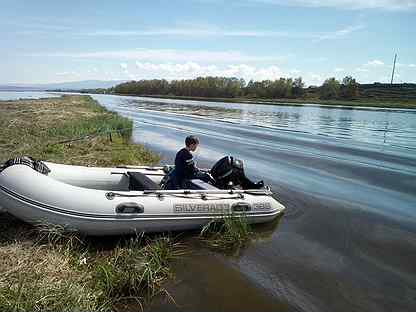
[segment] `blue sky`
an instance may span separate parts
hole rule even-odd
[[[148,79],[153,78],[179,79],[210,75],[231,76],[257,80],[301,76],[307,84],[320,85],[326,78],[333,77],[340,79],[347,75],[353,76],[360,82],[389,82],[394,55],[398,54],[395,82],[416,82],[416,0],[249,0],[127,1],[48,1],[8,1],[0,0],[0,83],[47,83],[95,79],[104,80]]]

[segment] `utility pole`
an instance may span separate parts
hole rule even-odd
[[[394,74],[395,70],[395,66],[397,57],[397,54],[395,54],[393,68],[391,78],[391,86],[393,83]]]

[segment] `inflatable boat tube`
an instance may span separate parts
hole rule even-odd
[[[12,215],[24,221],[35,224],[41,222],[63,225],[68,229],[79,231],[88,235],[115,235],[142,232],[154,232],[184,230],[201,228],[211,220],[229,214],[246,216],[248,223],[261,223],[270,221],[282,213],[285,207],[274,198],[269,188],[250,190],[222,190],[200,180],[192,180],[193,188],[188,190],[159,190],[159,184],[165,175],[161,167],[138,167],[130,166],[115,168],[106,168],[75,166],[44,162],[51,171],[46,175],[38,172],[26,165],[18,164],[5,168],[0,174],[0,207]]]

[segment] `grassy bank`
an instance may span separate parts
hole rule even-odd
[[[59,226],[43,225],[32,227],[5,215],[0,215],[0,224],[2,231],[0,247],[0,303],[1,311],[120,311],[130,308],[140,309],[154,296],[164,292],[161,282],[173,275],[169,266],[172,260],[183,255],[183,248],[168,236],[158,237],[106,238],[105,243],[101,240],[79,236],[75,233],[66,233]],[[5,227],[13,226],[12,231]]]
[[[293,99],[270,99],[248,98],[220,98],[198,97],[183,96],[163,95],[139,95],[143,97],[164,98],[169,99],[194,100],[199,101],[209,101],[216,102],[237,103],[259,104],[270,105],[298,105],[300,106],[308,104],[312,104],[334,106],[370,107],[379,108],[393,108],[412,109],[416,109],[416,102],[413,100],[392,100],[384,99],[376,100],[372,99],[366,100],[367,99],[349,100],[323,100],[315,98]]]
[[[139,145],[134,145],[129,142],[132,132],[132,121],[106,110],[88,96],[65,96],[58,98],[35,100],[4,101],[0,105],[0,154],[0,163],[15,156],[28,155],[40,159],[69,164],[91,165],[146,164],[151,164],[159,162],[159,157]]]
[[[74,233],[65,233],[61,227],[42,224],[36,227],[24,223],[4,213],[0,213],[0,306],[2,311],[112,311],[124,310],[126,306],[138,308],[154,295],[164,292],[161,282],[173,275],[168,265],[175,257],[182,255],[182,248],[170,236],[96,239],[82,237]],[[60,98],[0,102],[0,162],[16,156],[29,155],[35,158],[69,164],[91,165],[152,164],[159,162],[159,157],[141,146],[131,144],[132,121],[107,111],[87,96],[64,96]]]
[[[157,236],[115,237],[96,238],[83,237],[76,233],[68,233],[61,227],[48,224],[30,225],[22,222],[5,213],[0,213],[0,311],[110,311],[141,310],[153,296],[161,294],[172,299],[163,286],[162,282],[174,276],[170,266],[173,260],[184,256],[185,247],[169,235]],[[158,156],[139,145],[131,144],[132,122],[106,110],[89,97],[76,95],[48,99],[8,101],[0,102],[0,163],[14,157],[26,155],[39,159],[69,164],[107,166],[127,164],[156,164],[159,160]],[[256,237],[243,218],[227,217],[207,225],[195,239],[211,249],[233,254],[245,245],[251,238]]]

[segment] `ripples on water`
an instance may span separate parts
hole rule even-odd
[[[348,107],[336,107],[313,105],[278,106],[235,103],[205,102],[141,98],[126,97],[122,100],[118,99],[119,103],[125,107],[158,111],[197,116],[237,123],[275,129],[301,132],[339,138],[345,138],[380,145],[388,145],[409,148],[416,148],[416,111],[403,109],[354,108]]]
[[[31,91],[23,92],[15,91],[17,92],[9,91],[0,91],[0,101],[5,101],[23,99],[37,99],[44,98],[59,97],[62,95],[60,94],[50,93],[41,91],[37,92]]]
[[[416,110],[402,109],[366,108],[310,105],[267,105],[235,103],[209,102],[148,98],[111,96],[105,95],[106,103],[116,102],[114,106],[150,110],[196,116],[229,122],[275,129],[301,132],[338,138],[346,138],[379,145],[388,145],[416,149]],[[13,100],[21,98],[34,99],[45,97],[54,97],[61,96],[57,93],[39,92],[0,92],[0,100]],[[99,95],[93,95],[98,99],[104,99]]]
[[[155,311],[210,310],[239,311],[243,310],[282,311],[411,311],[416,305],[416,267],[411,265],[416,259],[416,152],[416,110],[333,108],[315,105],[293,106],[277,106],[151,99],[147,98],[93,96],[103,105],[133,119],[138,130],[134,134],[136,141],[147,144],[150,148],[161,152],[167,162],[172,161],[176,150],[183,145],[183,138],[191,132],[200,136],[202,144],[197,158],[209,165],[224,154],[231,153],[246,161],[247,172],[270,183],[279,200],[285,204],[287,209],[278,228],[267,238],[250,246],[236,259],[225,259],[218,261],[219,255],[206,254],[197,261],[184,261],[183,268],[176,272],[184,282],[176,284],[171,290],[180,307],[155,304]]]
[[[252,243],[239,257],[232,259],[199,250],[187,260],[181,260],[175,283],[169,290],[178,304],[155,303],[154,311],[364,311],[414,311],[416,294],[416,110],[343,108],[313,105],[293,106],[278,106],[173,100],[97,95],[92,96],[104,106],[132,119],[135,127],[134,140],[160,152],[166,162],[172,162],[176,151],[182,146],[184,137],[192,132],[201,138],[201,146],[196,156],[204,165],[209,165],[225,154],[231,153],[246,161],[247,174],[264,179],[270,185],[287,209],[277,228],[260,240]]]

